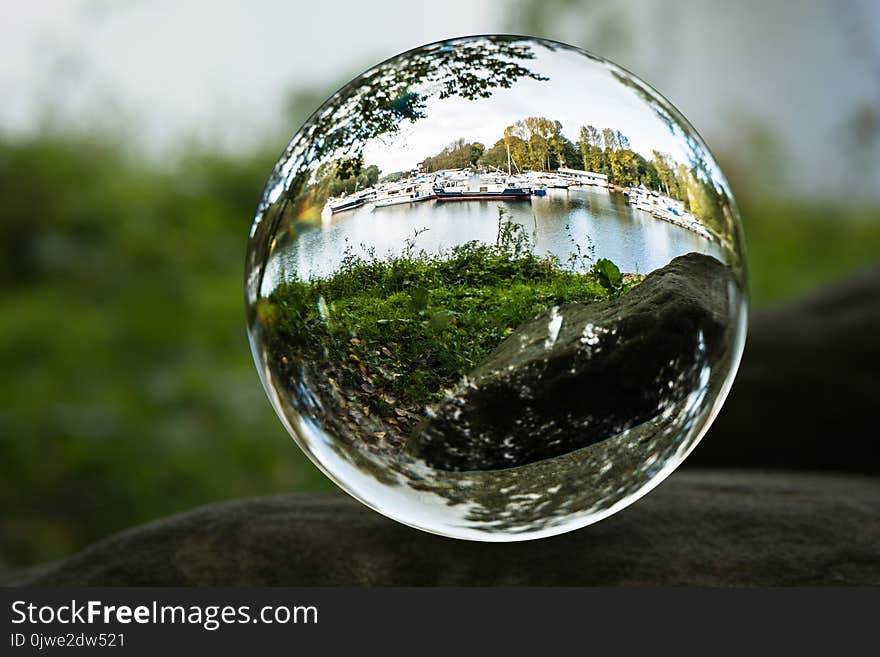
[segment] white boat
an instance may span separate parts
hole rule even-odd
[[[629,204],[638,209],[652,213],[660,207],[659,194],[641,186],[629,188],[627,196]]]
[[[441,170],[434,173],[435,181],[439,183],[448,181],[457,182],[463,182],[468,180],[475,174],[471,169],[466,168],[464,169],[453,169]]]
[[[390,206],[410,203],[414,200],[416,193],[415,188],[412,184],[407,186],[396,186],[379,190],[373,203],[374,207],[378,208]]]
[[[400,181],[396,183],[383,185],[377,189],[375,198],[372,202],[373,208],[378,208],[424,201],[433,198],[433,178],[419,177]]]
[[[569,189],[570,185],[570,182],[564,179],[559,176],[548,176],[545,183],[546,187],[552,189]]]
[[[376,195],[376,190],[371,187],[357,192],[340,197],[329,197],[325,205],[324,212],[328,211],[332,214],[358,208],[374,199]]]
[[[563,167],[558,167],[557,174],[559,178],[571,185],[593,186],[604,188],[609,188],[608,178],[607,175],[588,171]]]
[[[686,229],[708,239],[713,239],[713,235],[699,220],[696,216],[685,210],[683,202],[669,197],[652,190],[647,189],[642,186],[630,187],[626,194],[629,204],[637,209],[646,211],[656,218]]]
[[[528,176],[533,186],[548,189],[567,189],[571,186],[571,181],[558,174],[546,172],[529,172]]]

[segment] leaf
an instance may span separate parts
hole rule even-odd
[[[613,291],[619,288],[622,283],[623,278],[619,269],[611,260],[604,258],[600,258],[593,266],[592,271],[598,276],[600,284],[609,291]]]
[[[410,294],[409,306],[412,311],[422,313],[426,310],[428,304],[429,292],[425,287],[419,287],[412,290]]]

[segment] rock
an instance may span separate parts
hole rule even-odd
[[[536,462],[594,444],[650,419],[694,390],[703,365],[725,353],[730,268],[710,256],[694,253],[678,258],[645,278],[643,282],[621,297],[604,302],[566,305],[552,309],[521,325],[453,391],[451,398],[434,408],[431,418],[411,437],[407,450],[434,468],[457,471],[502,469]]]
[[[62,562],[0,577],[0,583],[25,585],[162,586],[519,585],[659,585],[739,586],[880,584],[880,482],[870,477],[718,471],[677,472],[658,489],[623,512],[584,529],[545,540],[505,544],[483,544],[447,539],[420,532],[388,520],[341,493],[289,495],[216,504],[160,520],[111,537]]]
[[[880,474],[880,450],[877,443],[880,388],[877,375],[880,370],[880,267],[875,266],[805,299],[753,313],[742,362],[728,398],[710,430],[685,463],[685,467],[747,467],[828,470]]]

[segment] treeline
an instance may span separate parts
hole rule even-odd
[[[479,164],[488,168],[507,170],[509,151],[511,171],[533,170],[538,171],[554,170],[561,166],[576,166],[578,159],[578,152],[576,146],[562,134],[562,123],[543,117],[530,117],[519,121],[506,128],[502,137],[489,149],[484,154]]]
[[[349,164],[350,160],[343,160],[328,163],[319,168],[316,176],[317,184],[313,191],[318,196],[323,198],[344,196],[377,184],[380,179],[380,169],[375,165],[363,166],[363,161],[357,161],[353,164]]]
[[[657,186],[660,179],[653,165],[631,148],[627,137],[618,131],[607,129],[600,131],[592,126],[582,127],[576,144],[563,134],[561,122],[544,117],[528,117],[507,127],[502,137],[488,150],[480,142],[469,142],[462,138],[450,144],[439,153],[420,162],[421,170],[427,172],[476,166],[506,171],[509,165],[512,172],[535,171],[553,171],[562,166],[580,168],[607,175],[611,181],[622,186],[642,184]]]
[[[420,163],[421,169],[426,172],[434,172],[446,169],[457,169],[478,165],[485,150],[484,144],[477,142],[467,142],[462,137],[447,146],[438,154],[427,158]]]
[[[650,161],[632,150],[628,138],[620,132],[607,128],[600,130],[591,125],[580,127],[577,146],[584,169],[607,175],[610,182],[623,187],[641,185],[683,202],[685,208],[701,219],[705,225],[720,235],[727,235],[729,222],[721,215],[723,204],[720,192],[711,181],[699,174],[697,168],[676,161],[668,154],[654,150]]]
[[[628,138],[622,133],[609,128],[599,130],[591,125],[581,127],[578,136],[577,147],[584,169],[607,175],[610,182],[622,186],[637,185],[641,184],[654,188],[658,186],[659,180],[655,166],[631,148]]]
[[[718,231],[726,226],[723,218],[715,217],[721,206],[720,193],[711,182],[699,174],[696,168],[674,161],[670,155],[654,149],[650,160],[633,150],[627,136],[610,128],[598,129],[593,125],[581,126],[575,143],[562,134],[562,122],[544,117],[528,117],[507,127],[502,137],[487,149],[480,142],[469,142],[462,138],[450,144],[439,153],[420,162],[421,170],[427,172],[476,166],[506,171],[509,165],[513,173],[527,171],[553,171],[564,166],[605,174],[611,183],[624,187],[641,185],[661,192],[684,203],[685,207]]]
[[[381,172],[377,165],[364,166],[361,158],[328,161],[318,167],[313,176],[311,171],[307,169],[301,171],[289,183],[283,194],[272,205],[275,211],[282,212],[288,222],[319,222],[327,200],[332,197],[341,197],[377,185],[380,180]]]

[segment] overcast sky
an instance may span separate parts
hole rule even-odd
[[[431,98],[426,109],[427,117],[413,124],[403,121],[401,133],[371,140],[364,152],[365,162],[378,165],[384,173],[415,168],[422,159],[438,152],[457,138],[482,142],[488,149],[501,137],[505,128],[526,117],[546,117],[561,122],[565,136],[576,142],[581,125],[593,125],[600,131],[607,126],[627,136],[633,149],[650,159],[654,149],[670,154],[678,162],[686,163],[689,157],[681,137],[673,135],[652,109],[630,88],[620,83],[606,65],[569,50],[554,51],[536,43],[530,46],[536,58],[522,63],[530,70],[548,80],[521,78],[509,89],[496,89],[490,98],[474,100],[458,98],[443,99]]]
[[[296,128],[281,110],[291,90],[327,90],[389,56],[424,43],[463,34],[530,30],[591,49],[634,71],[666,95],[697,127],[726,167],[766,177],[783,170],[786,186],[800,194],[832,194],[842,186],[880,196],[880,151],[852,128],[880,120],[880,2],[873,0],[804,0],[799,2],[655,0],[563,3],[528,0],[444,0],[441,4],[394,0],[316,2],[224,0],[209,2],[157,0],[33,0],[3,3],[0,30],[0,130],[29,132],[53,117],[74,125],[124,127],[141,148],[155,153],[178,148],[192,138],[232,148],[291,135]],[[769,166],[754,156],[770,145],[786,166]],[[538,5],[541,25],[524,22],[518,6]]]

